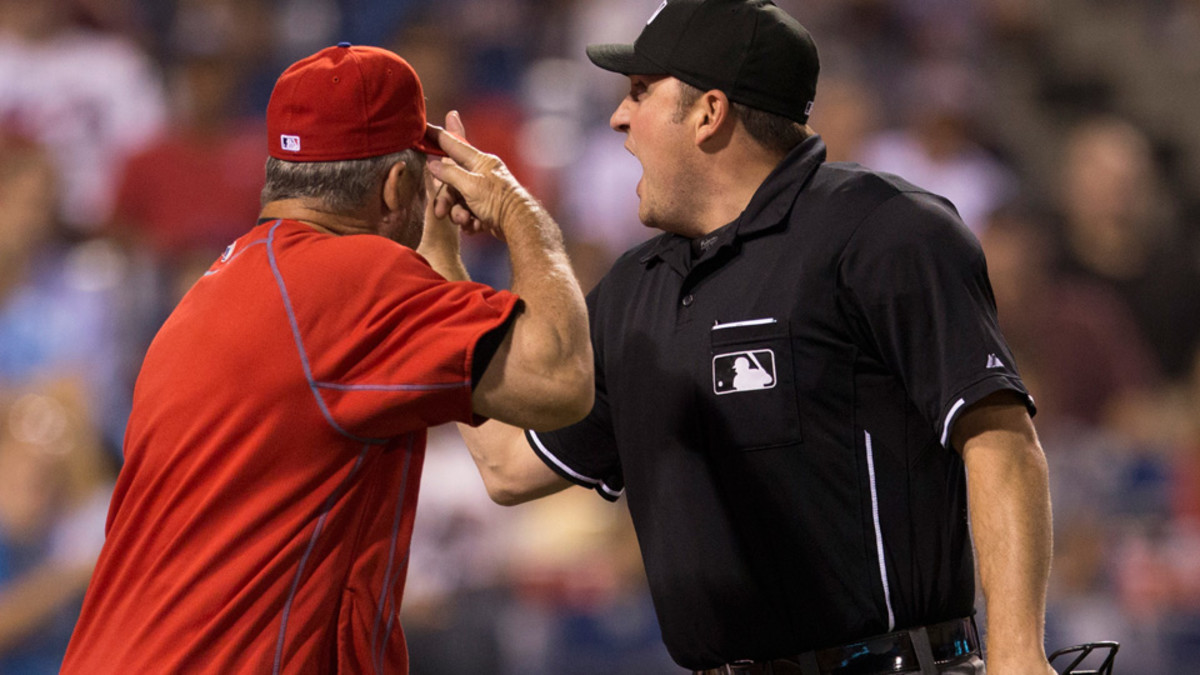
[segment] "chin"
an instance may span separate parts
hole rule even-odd
[[[638,217],[642,224],[648,227],[659,228],[662,223],[661,215],[643,198],[639,201]]]

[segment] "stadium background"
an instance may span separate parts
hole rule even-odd
[[[0,0],[0,673],[55,673],[102,530],[132,383],[143,348],[180,294],[256,213],[264,152],[262,116],[273,79],[294,59],[340,40],[389,46],[413,63],[425,83],[431,119],[458,108],[476,145],[501,155],[563,225],[580,276],[589,287],[619,252],[651,234],[635,221],[638,166],[606,124],[626,82],[585,63],[586,43],[631,40],[658,0]],[[1146,675],[1185,672],[1200,661],[1200,128],[1200,1],[1180,0],[779,0],[814,33],[823,54],[823,72],[812,124],[827,139],[831,157],[891,170],[952,199],[985,245],[1003,325],[1041,410],[1037,422],[1052,469],[1056,546],[1046,638],[1052,648],[1096,638],[1121,640],[1120,670]],[[491,505],[454,430],[437,429],[431,439],[403,615],[416,675],[448,673],[672,673],[646,593],[637,549],[624,509],[577,490],[513,510]],[[504,286],[507,272],[501,246],[472,238],[464,251],[475,278]]]

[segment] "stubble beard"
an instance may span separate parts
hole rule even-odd
[[[418,248],[423,238],[425,209],[425,200],[423,197],[415,200],[410,206],[404,221],[389,229],[385,232],[381,232],[385,237],[414,250]]]
[[[642,193],[639,205],[639,218],[645,226],[687,237],[694,237],[699,221],[696,205],[699,200],[697,190],[703,190],[704,186],[700,186],[695,174],[682,167],[678,167],[667,180],[660,181],[660,185],[665,184],[666,188],[653,193],[649,190],[644,179]]]

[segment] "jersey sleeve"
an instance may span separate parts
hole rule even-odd
[[[999,329],[996,308],[981,246],[947,201],[927,193],[905,192],[886,200],[862,223],[849,242],[840,261],[839,282],[847,313],[868,347],[892,373],[900,378],[913,404],[927,417],[942,445],[948,447],[954,421],[962,411],[992,393],[1006,389],[1018,393],[1033,415],[1035,408],[1018,373],[1014,358]]]
[[[519,299],[514,294],[472,282],[450,282],[441,277],[417,253],[379,237],[340,237],[318,250],[280,263],[283,279],[306,291],[293,299],[297,326],[310,367],[310,382],[334,425],[352,435],[365,438],[385,438],[452,421],[476,423],[471,400],[477,346],[489,333],[507,323]]]
[[[553,470],[564,478],[585,488],[594,489],[607,500],[616,501],[624,492],[624,479],[613,427],[611,412],[605,384],[603,347],[602,320],[597,317],[598,298],[604,282],[587,296],[595,362],[596,384],[594,405],[587,417],[575,424],[549,432],[526,431],[525,436],[535,453]]]

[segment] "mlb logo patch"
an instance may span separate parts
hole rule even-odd
[[[714,356],[712,361],[713,387],[714,393],[721,395],[740,392],[775,388],[777,380],[776,375],[775,356],[772,350],[768,349],[732,352]]]
[[[299,152],[301,149],[300,137],[295,135],[281,135],[281,146],[283,150],[293,152]]]

